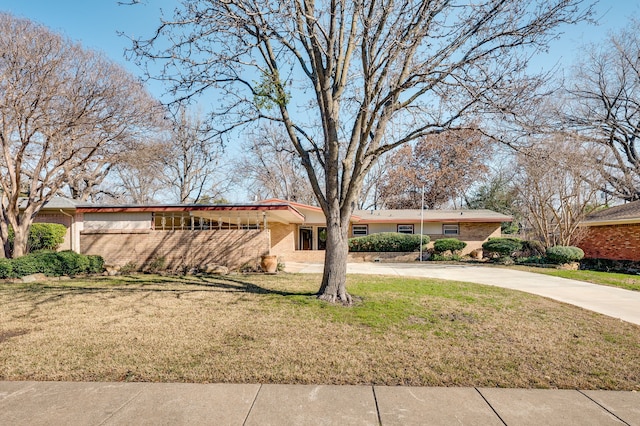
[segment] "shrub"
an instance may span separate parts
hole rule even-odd
[[[37,256],[31,255],[27,255],[11,260],[13,272],[13,276],[18,277],[39,273],[43,272],[43,265],[40,264],[40,260]]]
[[[541,256],[545,254],[545,248],[543,244],[539,241],[535,240],[523,240],[522,243],[522,256],[527,257]]]
[[[152,273],[157,273],[166,269],[166,258],[163,256],[157,256],[150,262],[148,264],[146,268],[146,271]]]
[[[449,251],[453,254],[460,251],[466,247],[467,243],[466,243],[455,238],[446,238],[442,239],[439,239],[434,242],[434,252],[440,254]]]
[[[59,276],[64,275],[63,259],[56,252],[47,250],[34,253],[28,255],[18,259],[31,258],[38,269],[37,272],[42,273],[48,276]]]
[[[28,240],[29,251],[46,250],[56,250],[64,241],[67,229],[64,225],[51,223],[33,223],[30,228]]]
[[[431,261],[460,261],[461,257],[460,256],[456,254],[448,255],[444,255],[440,253],[435,253],[429,257],[430,262]]]
[[[30,252],[33,252],[43,250],[55,250],[63,243],[67,228],[64,225],[51,223],[34,223],[30,226],[27,245]],[[15,234],[13,228],[9,227],[8,239],[11,252],[14,246]]]
[[[19,277],[38,273],[42,273],[48,276],[74,275],[87,272],[98,273],[103,271],[104,267],[104,260],[99,256],[87,256],[70,251],[56,252],[48,250],[38,251],[15,259],[0,259],[0,278]]]
[[[534,256],[531,256],[519,257],[516,259],[516,263],[521,264],[545,264],[547,260],[546,259],[545,257],[538,255]]]
[[[512,256],[516,252],[522,250],[523,245],[521,240],[517,238],[490,238],[487,242],[483,243],[482,248],[487,251],[492,255],[500,257],[508,257]]]
[[[576,262],[580,260],[584,257],[584,253],[582,249],[572,246],[554,246],[546,249],[546,256],[548,260],[552,263],[563,264],[567,263]]]
[[[420,235],[396,233],[377,233],[361,237],[351,238],[349,241],[349,251],[354,252],[410,252],[419,250],[420,246]],[[429,237],[423,234],[422,239],[423,246],[429,242]]]
[[[13,276],[13,272],[12,261],[9,259],[0,258],[0,278],[2,279],[9,278]]]
[[[74,275],[87,272],[89,270],[90,262],[87,256],[79,254],[70,250],[57,253],[58,256],[61,262],[61,275]]]
[[[87,258],[89,262],[89,267],[87,272],[92,273],[102,273],[104,270],[104,260],[101,256],[97,255],[88,255]]]
[[[138,271],[138,267],[136,263],[132,261],[131,261],[120,267],[119,272],[122,274],[129,274]]]

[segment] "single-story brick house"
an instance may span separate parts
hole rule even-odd
[[[598,259],[623,260],[640,261],[640,201],[636,201],[594,212],[589,215],[580,225],[584,231],[584,235],[578,245],[585,253],[585,258]]]
[[[168,267],[192,266],[215,263],[235,268],[258,259],[265,254],[276,254],[285,261],[323,261],[326,230],[326,220],[320,208],[298,203],[275,199],[249,204],[189,205],[98,205],[78,203],[72,200],[57,198],[46,204],[35,221],[61,223],[69,228],[64,248],[87,254],[103,255],[107,264],[120,266],[131,263],[141,266],[163,256]],[[433,239],[455,237],[468,243],[465,253],[478,249],[487,238],[500,236],[500,222],[511,221],[511,217],[487,210],[426,210],[421,214],[421,210],[380,210],[376,211],[356,211],[351,220],[351,237],[383,232],[422,233]],[[354,255],[353,260],[364,259]]]

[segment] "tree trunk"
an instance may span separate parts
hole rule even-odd
[[[327,236],[323,278],[321,286],[317,296],[321,299],[333,303],[340,302],[347,305],[352,303],[352,299],[346,290],[346,278],[348,254],[348,230],[349,218],[344,219],[340,217],[339,211],[327,218]]]
[[[14,242],[12,258],[17,258],[23,256],[27,254],[29,227],[30,224],[21,223],[19,226],[14,226]]]
[[[0,258],[8,258],[11,256],[9,240],[9,229],[7,223],[4,219],[0,219]]]

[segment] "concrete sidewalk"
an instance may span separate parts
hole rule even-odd
[[[348,273],[437,278],[490,285],[528,292],[577,306],[632,323],[640,325],[640,292],[633,291],[612,287],[510,269],[487,266],[417,263],[348,263]],[[286,272],[311,273],[322,273],[323,265],[316,263],[286,263]]]
[[[0,382],[0,425],[275,425],[565,425],[640,425],[640,392],[465,388],[434,388],[367,386],[318,386],[296,385],[128,383],[15,382]]]

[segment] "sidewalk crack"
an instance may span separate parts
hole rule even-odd
[[[100,426],[104,425],[112,418],[124,408],[128,405],[140,395],[148,386],[149,385],[145,385],[140,387],[142,388],[134,395],[115,410],[98,425]]]
[[[581,390],[577,390],[578,392],[584,396],[597,405],[620,421],[624,424],[628,426],[632,426],[631,425],[603,405],[582,391]]]
[[[248,411],[244,421],[243,424],[243,426],[245,426],[251,413],[253,409],[263,386],[263,384],[260,384],[253,401]]]
[[[377,397],[375,389],[375,386],[372,385],[372,390],[375,404],[378,420],[378,424],[381,426],[382,426],[382,422],[381,415],[380,411]]]
[[[498,418],[503,424],[503,425],[507,426],[507,424],[504,420],[495,409],[482,393],[478,388],[474,388],[485,402],[491,409]]]

